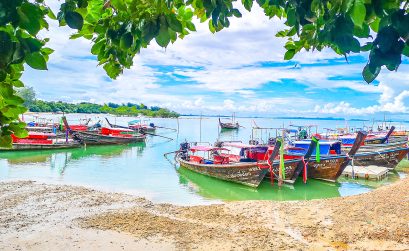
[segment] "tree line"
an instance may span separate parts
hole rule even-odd
[[[35,92],[31,86],[27,88],[21,88],[18,93],[25,101],[24,106],[31,112],[53,112],[76,113],[102,113],[126,116],[136,116],[141,115],[151,117],[161,117],[166,118],[177,117],[181,116],[178,113],[165,108],[154,106],[149,107],[143,104],[128,103],[124,104],[108,103],[103,105],[86,102],[82,102],[77,104],[58,101],[45,101],[37,99]]]

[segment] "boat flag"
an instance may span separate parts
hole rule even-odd
[[[319,140],[317,139],[313,136],[312,138],[312,142],[313,140],[316,144],[316,162],[318,162],[319,164],[320,160],[320,149]]]
[[[283,179],[286,179],[285,174],[284,156],[284,143],[282,139],[278,139],[281,141],[280,152],[279,150],[280,154],[280,164],[279,166],[281,173],[280,177]]]

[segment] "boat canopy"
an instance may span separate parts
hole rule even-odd
[[[319,141],[320,153],[320,154],[324,155],[335,154],[341,154],[341,142],[337,141]],[[294,144],[294,149],[289,149],[290,152],[294,151],[298,153],[303,153],[307,151],[311,142],[310,140],[305,140],[301,141],[295,141]],[[314,150],[313,155],[316,154],[316,150]]]
[[[194,152],[199,151],[213,151],[224,150],[228,151],[230,150],[222,147],[205,146],[192,146],[191,148],[190,146],[190,151]]]
[[[141,120],[133,120],[128,122],[129,125],[136,124],[141,122]]]
[[[245,143],[239,142],[223,142],[223,146],[226,147],[243,148],[252,148],[256,147],[255,145],[243,144]]]

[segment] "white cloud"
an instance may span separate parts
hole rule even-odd
[[[259,7],[255,5],[251,14],[239,7],[243,14],[243,19],[232,18],[230,27],[216,34],[211,34],[206,23],[196,25],[198,31],[171,45],[165,50],[153,43],[136,56],[133,67],[114,81],[108,81],[105,73],[90,53],[91,43],[85,39],[69,40],[69,35],[74,32],[66,27],[58,27],[58,22],[50,21],[50,31],[42,33],[41,37],[51,37],[48,47],[55,49],[49,60],[49,71],[41,72],[28,69],[23,78],[26,83],[36,89],[40,98],[51,100],[107,102],[142,102],[149,105],[160,105],[182,112],[196,112],[205,111],[219,113],[236,111],[249,114],[257,113],[294,114],[307,112],[325,114],[375,114],[379,112],[409,113],[407,102],[409,86],[408,65],[402,65],[398,72],[382,71],[378,78],[380,82],[379,86],[368,85],[362,80],[346,80],[341,77],[359,76],[364,64],[351,64],[343,63],[335,65],[326,64],[329,59],[344,59],[330,50],[319,52],[301,52],[293,58],[300,63],[300,67],[260,67],[259,62],[283,62],[285,39],[275,38],[276,32],[284,28],[283,21],[275,18],[269,20]],[[262,86],[269,82],[284,82],[291,78],[297,82],[307,86],[306,93],[290,97],[259,98],[263,91]],[[149,65],[191,66],[200,67],[200,69],[177,68],[172,72],[165,74],[169,79],[176,79],[173,74],[178,74],[189,78],[189,82],[181,86],[167,86],[159,83],[162,73]],[[359,106],[359,99],[355,102],[346,102],[337,93],[338,88],[347,88],[357,92],[378,95],[374,103],[366,107]],[[301,97],[328,89],[334,93],[333,97],[328,97],[328,101],[317,100]],[[56,13],[61,2],[47,0]]]

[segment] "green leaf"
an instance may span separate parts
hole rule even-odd
[[[213,33],[217,32],[216,31],[216,30],[212,22],[212,20],[209,20],[209,24],[208,22],[209,26],[209,30]]]
[[[360,50],[363,51],[370,51],[372,49],[373,45],[373,43],[371,42],[366,43],[363,47],[362,45]]]
[[[253,0],[242,0],[242,3],[246,9],[246,10],[251,11],[252,6],[253,4]]]
[[[41,51],[44,55],[45,54],[49,55],[53,53],[55,51],[53,49],[45,47],[46,48],[42,48]]]
[[[41,27],[40,21],[42,17],[41,9],[40,11],[39,7],[31,3],[25,2],[17,10],[17,11],[19,18],[19,26],[24,29],[28,31],[31,35],[35,35],[40,31]]]
[[[170,41],[170,35],[168,31],[167,27],[162,26],[160,29],[159,34],[155,39],[159,46],[160,45],[162,47],[167,47]]]
[[[11,37],[7,32],[1,31],[0,32],[0,69],[5,68],[10,62],[12,58],[13,54],[13,44],[11,38]]]
[[[94,55],[98,55],[99,54],[102,47],[106,42],[106,39],[101,39],[101,40],[94,44],[91,49],[91,53]]]
[[[83,26],[84,22],[83,17],[77,12],[72,11],[68,11],[65,15],[65,20],[67,24],[70,28],[75,29],[81,30]]]
[[[360,45],[359,41],[355,38],[352,38],[351,43],[351,45],[350,50],[355,53],[359,53],[360,51]]]
[[[377,18],[372,22],[370,24],[371,29],[375,32],[378,32],[379,31],[380,19],[381,18]]]
[[[159,31],[159,27],[157,22],[156,20],[154,21],[150,21],[144,24],[142,30],[142,34],[143,40],[147,43],[149,43],[153,38],[157,36]]]
[[[355,0],[354,4],[351,11],[351,18],[356,26],[361,27],[365,19],[366,14],[366,10],[364,2],[364,0]]]
[[[127,9],[125,4],[123,0],[111,0],[111,3],[114,8],[121,11],[126,11],[126,9]]]
[[[48,17],[53,20],[57,20],[57,18],[51,9],[52,8],[48,8],[47,11],[48,11],[47,14]]]
[[[47,67],[46,62],[43,56],[38,52],[33,52],[35,53],[28,54],[25,59],[27,64],[34,69],[41,70],[47,70]]]
[[[196,31],[195,24],[194,26],[193,22],[187,21],[186,23],[186,27],[191,31]]]
[[[110,63],[106,63],[103,67],[106,72],[111,79],[116,79],[122,71],[120,65],[118,63],[112,62],[108,62]]]
[[[0,138],[0,147],[4,147],[11,148],[12,144],[12,140],[11,136],[5,135],[1,135]]]
[[[183,29],[182,24],[173,13],[166,16],[167,24],[168,22],[169,26],[173,31],[181,33]]]
[[[381,68],[380,66],[373,67],[373,69],[372,70],[369,64],[367,64],[363,70],[362,73],[362,75],[364,79],[368,84],[372,82],[372,81],[376,79],[376,78],[380,72]]]
[[[186,10],[185,8],[185,12],[183,16],[183,20],[186,21],[190,21],[192,19],[193,15],[193,13],[191,9],[187,8]]]
[[[126,32],[128,33],[124,33],[121,37],[120,42],[120,48],[126,50],[130,48],[132,46],[133,42],[133,37],[131,33],[130,32]]]
[[[24,85],[22,81],[18,80],[15,80],[12,82],[13,86],[20,88],[25,86]]]
[[[238,9],[232,9],[231,13],[232,13],[233,16],[240,18],[242,17],[242,15]]]
[[[406,44],[402,52],[402,54],[406,56],[407,57],[409,57],[409,46]]]
[[[286,60],[290,60],[294,57],[295,53],[295,51],[296,50],[293,49],[289,50],[285,53],[284,58]]]
[[[0,70],[0,82],[4,81],[7,77],[7,75],[6,71],[5,71],[1,69]]]
[[[296,13],[295,9],[292,8],[288,10],[287,15],[287,23],[289,26],[293,26],[295,25],[297,20],[296,19]]]

